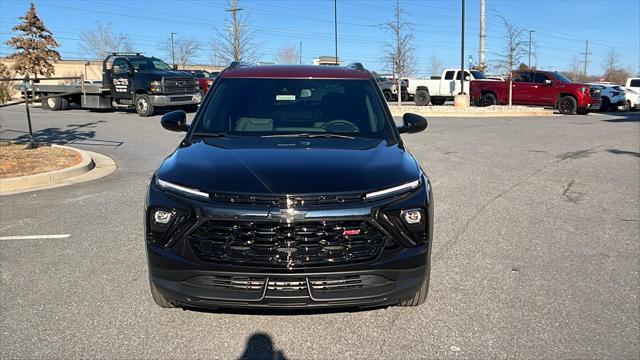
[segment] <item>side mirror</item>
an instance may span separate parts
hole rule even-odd
[[[416,114],[410,113],[405,113],[403,117],[403,121],[404,125],[398,128],[400,133],[417,133],[422,131],[426,129],[428,124],[426,119],[422,116]]]
[[[553,80],[547,79],[544,81],[545,85],[549,85],[549,86],[553,85]]]
[[[466,76],[465,77],[465,81],[470,81],[470,76],[468,75]]]
[[[189,127],[186,123],[186,112],[182,110],[176,110],[178,111],[173,111],[166,114],[161,118],[161,123],[162,127],[170,131],[181,132],[186,132]]]

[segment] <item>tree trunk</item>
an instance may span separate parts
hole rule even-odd
[[[508,103],[511,108],[512,105],[512,95],[513,83],[513,79],[511,75],[509,78],[509,86],[508,99]]]

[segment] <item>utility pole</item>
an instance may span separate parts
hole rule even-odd
[[[338,56],[338,35],[337,31],[338,27],[337,22],[337,0],[334,0],[334,25],[335,45],[335,65],[339,65]]]
[[[242,54],[240,40],[240,25],[238,21],[238,12],[243,10],[243,8],[238,8],[238,0],[232,0],[231,8],[224,10],[227,12],[231,12],[233,20],[233,55],[234,61],[241,61]]]
[[[479,39],[480,37],[479,52],[479,66],[483,71],[485,67],[485,51],[486,53],[485,44],[485,36],[486,38],[485,29],[485,0],[481,0],[480,11],[480,32]]]
[[[302,62],[302,41],[300,41],[299,52],[299,63],[301,66]]]
[[[172,60],[173,68],[176,69],[175,55],[174,46],[174,35],[178,34],[177,33],[171,32],[171,44]]]
[[[529,30],[529,56],[528,65],[529,71],[531,68],[531,57],[532,39],[532,33],[536,31],[534,30]]]
[[[462,0],[462,16],[461,39],[461,65],[460,72],[461,90],[459,94],[460,95],[464,95],[466,94],[464,90],[464,76],[465,78],[464,71],[464,46],[465,24],[465,0]]]
[[[587,76],[588,56],[591,54],[588,49],[589,49],[589,43],[587,39],[586,41],[586,45],[585,52],[581,54],[585,56],[584,62],[584,66],[583,81],[586,81],[587,77]]]

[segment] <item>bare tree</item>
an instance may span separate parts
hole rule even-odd
[[[607,53],[602,65],[604,71],[604,75],[607,81],[610,81],[619,84],[623,84],[628,76],[630,78],[631,73],[625,70],[621,61],[620,57],[614,47],[613,49]]]
[[[254,43],[255,35],[255,31],[250,29],[249,24],[249,16],[239,14],[243,9],[239,7],[239,0],[229,0],[229,8],[225,10],[231,15],[225,21],[225,26],[224,30],[216,29],[221,39],[219,43],[219,53],[220,59],[227,63],[234,61],[249,62],[255,62],[258,57],[257,45]]]
[[[509,88],[509,106],[512,106],[512,93],[513,71],[515,66],[520,63],[523,56],[527,54],[528,44],[529,46],[528,39],[524,40],[524,29],[521,28],[507,21],[507,19],[498,13],[497,15],[502,21],[506,30],[507,45],[503,54],[499,58],[498,62],[501,68],[508,74]]]
[[[569,74],[571,79],[575,82],[576,81],[584,81],[582,78],[583,73],[582,68],[582,62],[579,55],[578,54],[574,54],[571,61]]]
[[[401,16],[405,12],[401,9],[399,0],[396,0],[395,15],[395,19],[385,24],[386,29],[391,32],[393,36],[393,41],[388,42],[385,46],[385,60],[397,78],[398,98],[398,105],[401,106],[402,98],[402,79],[415,73],[415,48],[412,46],[413,34],[409,24],[405,22],[401,22]]]
[[[193,59],[202,47],[201,43],[197,39],[183,36],[173,39],[173,45],[172,40],[170,35],[165,41],[161,42],[158,46],[159,50],[163,51],[166,59],[173,59],[174,53],[176,65],[184,68],[185,64],[191,63]]]
[[[104,24],[100,22],[96,22],[94,28],[83,31],[80,35],[80,49],[94,59],[104,59],[109,53],[116,52],[132,52],[133,50],[132,42],[129,36],[123,33],[114,33],[111,22]]]
[[[299,50],[296,46],[289,44],[281,46],[275,57],[276,63],[283,64],[298,64],[300,59],[299,54],[300,56]]]
[[[207,48],[210,65],[214,66],[218,66],[221,64],[220,47],[220,43],[218,39],[213,37],[208,40],[208,44]]]
[[[430,61],[430,71],[432,76],[435,76],[441,74],[444,69],[444,67],[441,59],[435,54],[431,56]]]

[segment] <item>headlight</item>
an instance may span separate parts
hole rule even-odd
[[[161,83],[158,81],[152,81],[150,84],[150,91],[153,92],[159,92],[161,88]]]
[[[415,189],[419,187],[421,183],[420,179],[414,181],[393,187],[365,194],[365,199],[374,199],[379,198],[386,197],[399,194],[405,192]]]
[[[583,94],[588,94],[589,92],[589,88],[587,87],[581,87],[580,90]]]
[[[186,195],[198,197],[198,198],[209,199],[209,194],[196,189],[186,187],[169,182],[160,179],[156,177],[156,185],[162,189],[179,193]]]

